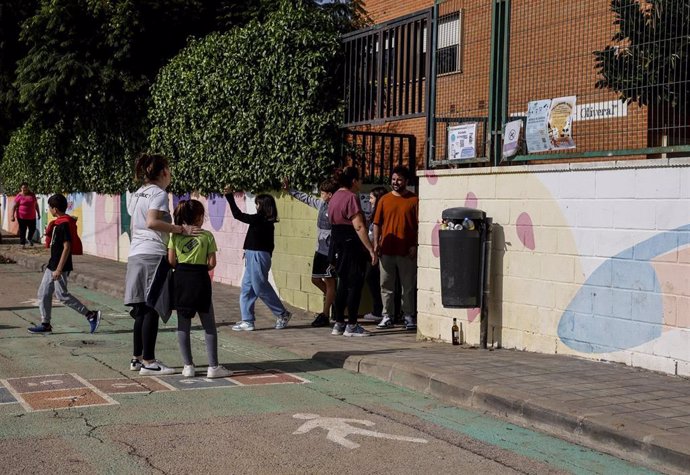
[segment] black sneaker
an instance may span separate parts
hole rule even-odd
[[[320,313],[316,315],[315,315],[314,319],[311,324],[312,327],[319,327],[328,326],[330,325],[329,320],[330,319],[324,315],[326,314]]]
[[[93,334],[98,328],[100,324],[101,320],[101,311],[92,311],[88,313],[86,317],[90,325],[90,333]]]
[[[41,324],[28,328],[28,331],[33,334],[49,333],[52,332],[52,326],[48,323],[41,323]]]

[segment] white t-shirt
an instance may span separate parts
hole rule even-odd
[[[172,223],[169,207],[168,195],[166,191],[155,185],[151,184],[142,187],[132,194],[128,207],[128,211],[131,217],[131,223],[132,235],[129,256],[141,254],[156,255],[167,255],[167,243],[169,239],[169,233],[152,230],[147,227],[146,222],[149,210],[156,210],[164,212],[161,218],[165,222]]]

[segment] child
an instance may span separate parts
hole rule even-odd
[[[337,183],[331,179],[327,179],[320,184],[320,200],[308,194],[288,188],[288,181],[284,182],[284,188],[288,190],[289,194],[300,201],[318,210],[317,225],[317,247],[313,258],[311,282],[324,293],[324,303],[322,312],[316,315],[311,325],[315,327],[328,326],[330,321],[330,312],[335,299],[336,281],[333,269],[329,262],[328,257],[330,242],[331,225],[328,216],[328,203],[338,187]]]
[[[195,377],[195,367],[193,363],[190,339],[191,320],[197,312],[205,332],[205,341],[209,365],[206,378],[218,378],[230,376],[231,372],[218,364],[217,347],[217,333],[212,303],[212,286],[209,273],[216,265],[216,244],[212,233],[204,230],[197,236],[171,235],[168,245],[168,258],[171,266],[175,267],[174,280],[174,296],[178,319],[177,337],[184,364],[182,375],[186,377]],[[174,223],[181,226],[186,225],[201,227],[203,223],[205,212],[203,205],[198,200],[184,200],[179,202],[174,212]]]
[[[68,222],[64,222],[55,226],[52,231],[50,251],[50,259],[46,267],[38,292],[39,309],[41,316],[42,323],[27,330],[33,334],[48,333],[52,332],[51,318],[53,293],[65,305],[85,316],[90,326],[90,333],[94,333],[98,329],[101,319],[101,311],[91,311],[67,290],[67,285],[69,274],[73,269],[71,250],[71,243],[72,239]],[[67,199],[62,194],[55,194],[49,198],[48,203],[50,214],[56,218],[64,216],[67,209]]]
[[[271,265],[271,258],[274,247],[274,225],[278,220],[277,206],[273,196],[266,194],[259,194],[255,200],[257,210],[256,214],[243,213],[237,206],[231,188],[227,187],[224,192],[234,218],[249,225],[244,243],[245,271],[241,285],[240,306],[242,320],[231,328],[235,331],[253,331],[255,327],[255,320],[254,309],[255,303],[258,297],[266,304],[276,317],[275,329],[285,329],[292,315],[284,306],[268,281],[268,275]]]
[[[373,308],[371,313],[368,313],[362,318],[366,321],[380,322],[382,319],[383,307],[380,284],[380,271],[379,264],[373,265],[369,262],[367,266],[366,280],[372,299]],[[373,218],[376,211],[377,203],[380,197],[387,193],[386,188],[380,186],[374,188],[370,191],[369,200],[371,208],[371,213],[369,217],[369,229],[368,234],[370,240],[374,246],[373,225]]]

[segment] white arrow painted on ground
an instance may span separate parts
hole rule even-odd
[[[339,418],[322,417],[317,414],[300,414],[293,415],[293,418],[307,420],[292,434],[305,434],[316,428],[322,428],[329,432],[327,434],[327,439],[350,449],[354,449],[360,447],[360,445],[347,439],[348,435],[361,435],[386,439],[418,443],[428,443],[425,439],[394,435],[374,431],[358,427],[354,427],[349,424],[357,424],[369,427],[374,426],[376,423],[366,420]]]

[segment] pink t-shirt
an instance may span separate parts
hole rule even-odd
[[[328,204],[328,213],[331,224],[339,225],[344,224],[352,225],[352,217],[358,213],[362,213],[361,205],[357,196],[349,190],[338,190],[333,194],[331,199]]]
[[[37,200],[34,194],[29,194],[29,195],[17,194],[14,199],[15,204],[18,205],[17,212],[17,217],[20,219],[36,219],[36,206]]]

